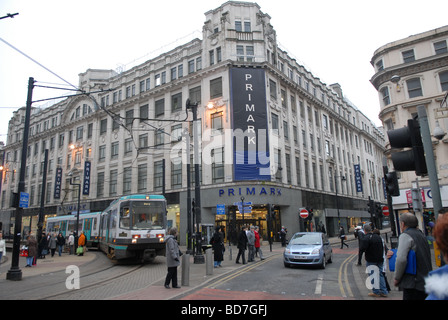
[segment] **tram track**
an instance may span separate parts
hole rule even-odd
[[[118,280],[127,276],[129,276],[141,269],[145,265],[141,264],[135,266],[130,269],[127,269],[123,272],[112,272],[112,274],[108,276],[104,273],[117,270],[122,268],[122,265],[117,264],[113,264],[101,269],[86,273],[84,273],[81,269],[80,274],[79,282],[83,285],[78,289],[65,289],[65,290],[39,297],[38,301],[39,300],[46,300],[63,299],[67,298],[71,296],[75,293],[78,295],[82,295],[82,293],[86,291],[91,290],[99,286],[103,286]],[[88,269],[89,265],[93,264],[93,261],[80,268],[83,269]],[[63,285],[69,276],[68,272],[67,275],[64,279]],[[59,286],[62,283],[58,281]]]

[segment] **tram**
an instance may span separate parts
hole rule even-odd
[[[99,228],[99,247],[110,259],[115,260],[134,259],[143,262],[152,261],[156,256],[161,255],[165,256],[166,244],[165,246],[167,204],[164,196],[158,195],[149,195],[139,194],[120,197],[112,202],[101,214],[101,218]]]
[[[87,247],[98,247],[99,243],[99,227],[100,223],[101,212],[97,212],[93,213],[88,213],[80,214],[79,221],[78,230],[83,231],[86,238],[86,243]],[[65,215],[61,216],[51,217],[47,218],[46,227],[46,233],[61,233],[65,237],[67,237],[75,232],[75,227],[77,219],[76,215]]]

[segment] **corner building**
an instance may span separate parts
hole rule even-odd
[[[27,158],[26,190],[30,193],[30,208],[25,210],[23,225],[35,230],[42,186],[42,166],[44,150],[49,148],[49,163],[45,199],[46,216],[76,212],[77,190],[70,185],[67,173],[74,169],[83,178],[86,162],[91,163],[89,192],[81,196],[81,211],[101,211],[117,196],[138,193],[165,193],[169,203],[168,224],[180,228],[180,240],[184,244],[187,227],[187,164],[190,159],[191,195],[194,199],[194,127],[191,110],[186,109],[187,99],[193,104],[197,104],[198,130],[200,158],[201,214],[203,224],[224,225],[228,235],[233,235],[244,224],[259,225],[265,240],[267,236],[267,216],[269,206],[274,213],[273,228],[275,238],[282,225],[287,227],[290,234],[302,230],[315,230],[323,225],[331,236],[337,233],[338,217],[346,230],[372,217],[367,211],[368,197],[384,203],[381,160],[385,142],[383,133],[345,97],[339,84],[327,85],[308,71],[279,47],[269,15],[262,12],[256,3],[230,1],[206,13],[202,40],[195,39],[127,71],[100,70],[90,69],[80,75],[79,87],[92,94],[70,98],[43,110],[33,109]],[[9,172],[20,169],[20,152],[25,110],[20,108],[11,119],[5,157]],[[5,225],[14,223],[14,210],[9,207],[11,191],[18,189],[18,174],[4,174],[1,218]],[[300,210],[306,207],[314,214],[306,220],[299,217]],[[244,214],[240,202],[246,206]]]

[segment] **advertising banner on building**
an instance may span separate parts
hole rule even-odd
[[[91,162],[89,161],[85,161],[84,175],[83,190],[83,195],[89,195],[90,187],[90,180]]]
[[[359,164],[355,164],[354,167],[355,177],[356,187],[356,191],[359,192],[363,192],[362,182],[362,178],[360,166]]]
[[[59,166],[56,170],[55,180],[54,193],[54,199],[60,199],[61,195],[62,177],[62,168],[60,167]]]
[[[271,177],[270,169],[268,123],[266,96],[265,70],[260,68],[231,68],[230,72],[231,110],[233,128],[233,154],[234,180],[237,181],[257,180],[270,181]]]

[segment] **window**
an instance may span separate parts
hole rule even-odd
[[[442,40],[444,41],[441,41],[434,43],[434,47],[435,53],[436,55],[441,54],[447,53],[448,51],[447,45],[447,41],[446,40]]]
[[[104,196],[104,172],[98,172],[97,177],[97,197],[101,197]]]
[[[415,78],[406,81],[407,85],[409,98],[411,98],[418,97],[423,95],[420,80],[419,78]]]
[[[155,102],[155,117],[158,117],[164,115],[164,110],[165,108],[164,103],[164,99],[160,99]]]
[[[138,166],[138,192],[145,192],[147,189],[147,164],[142,164]]]
[[[195,72],[195,60],[191,60],[189,61],[188,62],[188,73],[190,74],[194,72]]]
[[[272,81],[274,80],[269,80],[270,93],[270,97],[274,100],[277,100],[277,95],[276,82]]]
[[[130,155],[132,154],[133,148],[133,142],[132,138],[129,138],[125,140],[124,144],[125,150],[124,149],[125,156]]]
[[[272,130],[277,130],[277,134],[278,134],[279,126],[279,122],[278,115],[272,113],[271,116],[272,126]]]
[[[119,142],[117,141],[118,142],[113,142],[111,145],[111,158],[114,159],[118,158],[119,150]]]
[[[410,50],[409,50],[402,52],[403,60],[404,63],[407,63],[415,61],[415,59],[414,50],[412,49]]]
[[[77,140],[82,140],[83,138],[83,126],[81,126],[77,128],[76,135],[76,140],[79,141]]]
[[[100,126],[100,135],[102,135],[106,133],[107,131],[107,118],[102,120],[101,119]]]
[[[444,71],[439,74],[441,86],[442,91],[447,91],[448,89],[448,71]]]
[[[116,195],[117,193],[117,185],[118,173],[117,169],[113,169],[115,170],[110,170],[110,174],[109,189],[109,195]]]
[[[221,112],[216,112],[211,115],[211,126],[212,130],[222,132],[223,128],[222,117],[223,119],[223,113]]]
[[[244,21],[244,32],[251,32],[251,22],[249,21]]]
[[[210,99],[214,99],[217,98],[222,97],[222,78],[220,77],[221,78],[214,79],[210,81]]]
[[[244,46],[240,45],[237,45],[237,61],[244,61]]]
[[[209,55],[210,65],[214,65],[215,61],[214,63],[214,50],[210,50],[212,51],[209,51]]]
[[[125,169],[124,167],[123,178],[123,194],[130,194],[132,189],[132,167],[126,167]]]
[[[105,160],[106,156],[106,147],[107,146],[103,145],[99,147],[99,162],[101,162]]]
[[[144,120],[149,118],[149,106],[147,105],[145,105],[140,107],[140,113],[139,118],[140,116],[140,121],[144,121]]]
[[[178,93],[178,94],[173,95],[171,99],[172,108],[172,112],[174,112],[182,110],[182,93]]]
[[[159,146],[164,144],[164,136],[165,132],[163,130],[159,129],[158,128],[155,132],[155,146]]]
[[[171,169],[171,187],[174,189],[178,189],[182,187],[182,161],[179,159],[177,159],[177,161],[172,162]]]
[[[172,126],[171,131],[171,142],[175,143],[181,141],[182,139],[182,124],[180,124]]]
[[[381,93],[384,106],[386,106],[390,104],[389,88],[387,87],[385,87],[380,90]]]
[[[126,127],[128,128],[132,128],[134,117],[134,110],[128,110],[127,112],[126,110],[125,119]]]
[[[383,61],[382,59],[380,60],[376,63],[377,72],[382,71],[384,68]]]
[[[177,77],[177,67],[175,67],[171,69],[171,81],[175,80]]]
[[[154,162],[154,191],[162,191],[163,185],[163,161],[162,160]]]
[[[215,183],[219,183],[224,182],[224,148],[217,148],[213,150],[212,151],[212,182]]]
[[[147,134],[143,134],[139,136],[139,148],[147,148],[149,144],[148,141],[149,141],[148,138],[148,134],[146,133]]]
[[[241,32],[243,31],[242,28],[242,22],[240,20],[236,20],[238,21],[235,21],[235,29],[237,32]]]

